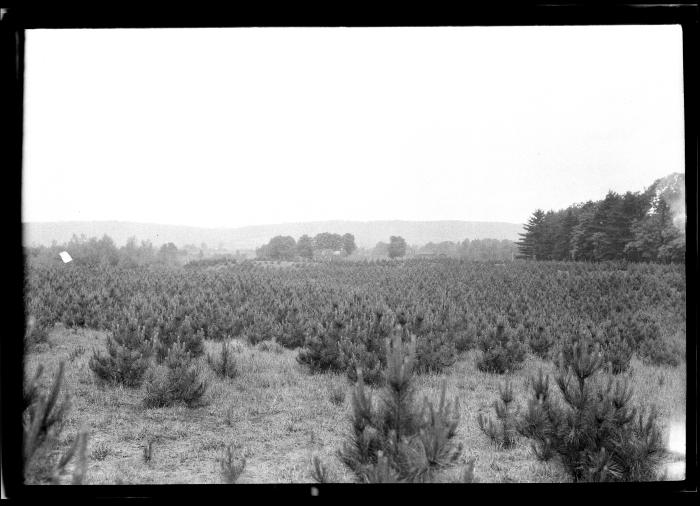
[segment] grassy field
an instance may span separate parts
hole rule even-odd
[[[43,380],[47,386],[62,359],[66,362],[65,389],[72,397],[72,406],[62,433],[61,449],[67,447],[82,426],[89,431],[89,466],[86,479],[87,484],[221,483],[219,460],[227,445],[233,445],[238,455],[246,457],[246,468],[237,483],[310,483],[311,457],[317,454],[331,470],[335,482],[352,482],[353,477],[338,459],[336,453],[349,433],[351,386],[345,376],[327,374],[311,375],[295,360],[296,352],[266,342],[254,347],[234,340],[239,373],[236,379],[218,380],[202,358],[202,369],[209,378],[207,401],[203,407],[189,409],[185,407],[146,409],[142,406],[143,391],[100,386],[87,364],[94,348],[103,348],[106,337],[102,332],[86,330],[75,331],[57,327],[51,332],[49,341],[26,356],[26,375],[32,374],[40,363],[45,369]],[[418,375],[418,400],[425,395],[436,399],[443,377],[447,383],[448,398],[460,398],[461,421],[456,438],[464,445],[463,460],[476,457],[475,475],[480,482],[562,482],[568,479],[553,463],[540,463],[533,457],[527,440],[520,440],[515,448],[507,450],[496,448],[479,429],[476,418],[480,412],[492,414],[491,406],[505,377],[480,372],[475,368],[476,351],[466,353],[444,376]],[[635,389],[635,398],[658,406],[666,433],[672,423],[684,423],[686,399],[685,363],[676,368],[645,366],[634,357],[628,376]],[[553,369],[553,364],[529,357],[523,369],[511,376],[520,405],[524,407],[526,397],[525,378],[541,366],[546,372]],[[149,441],[153,441],[151,462],[145,463],[142,451]],[[441,479],[448,480],[461,470],[457,467],[443,473]],[[219,343],[206,342],[207,351],[218,352]]]

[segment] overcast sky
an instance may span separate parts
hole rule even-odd
[[[535,208],[559,209],[575,202],[602,198],[609,189],[638,191],[671,172],[684,172],[682,61],[682,34],[679,26],[609,27],[346,28],[82,30],[28,30],[26,39],[23,221],[116,220],[217,227],[335,219],[352,220],[404,219],[525,222]]]

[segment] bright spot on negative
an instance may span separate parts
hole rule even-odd
[[[68,262],[72,261],[72,257],[70,256],[68,252],[64,251],[59,254],[61,258],[64,263],[68,263]]]
[[[686,436],[685,429],[685,424],[681,422],[676,422],[671,425],[669,432],[668,450],[673,453],[685,455]]]

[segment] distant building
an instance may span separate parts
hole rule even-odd
[[[329,260],[334,258],[338,258],[346,256],[345,252],[342,250],[323,249],[319,250],[314,250],[313,255],[313,260]]]

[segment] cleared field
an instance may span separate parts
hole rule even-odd
[[[38,346],[26,356],[26,374],[31,375],[40,363],[45,369],[43,380],[47,386],[62,360],[66,362],[65,389],[72,397],[72,407],[66,421],[59,450],[64,450],[82,426],[89,431],[89,466],[86,478],[87,484],[142,483],[220,483],[219,459],[226,445],[232,444],[246,459],[246,467],[238,483],[311,483],[311,457],[318,454],[332,471],[335,481],[352,482],[354,477],[337,458],[336,453],[349,433],[351,384],[345,375],[311,374],[296,361],[297,351],[262,343],[253,346],[244,341],[234,339],[239,375],[236,379],[223,380],[216,378],[203,357],[198,360],[209,381],[206,404],[198,408],[179,407],[147,409],[142,406],[143,390],[101,386],[87,364],[94,348],[104,348],[106,333],[84,329],[75,331],[57,327],[50,331],[49,341]],[[475,361],[480,352],[470,349],[441,375],[427,374],[418,376],[418,400],[424,396],[438,397],[441,380],[446,379],[448,398],[459,397],[462,418],[455,438],[464,445],[463,460],[476,457],[475,476],[481,482],[561,482],[569,480],[554,463],[540,463],[532,454],[527,440],[520,440],[514,448],[507,450],[496,448],[479,429],[476,419],[480,412],[490,414],[501,382],[511,377],[521,407],[526,400],[525,379],[542,367],[545,372],[554,370],[553,363],[528,355],[524,368],[509,376],[484,373],[476,368]],[[635,390],[633,399],[658,407],[667,439],[670,425],[685,420],[686,390],[685,360],[678,367],[645,365],[634,356],[626,374]],[[143,448],[153,440],[153,455],[149,464],[144,461]],[[346,392],[343,401],[335,405],[331,394],[334,389]],[[220,344],[205,340],[206,352],[216,353]],[[458,466],[443,473],[441,479],[448,480],[461,470]],[[674,340],[683,340],[683,336],[675,335]]]

